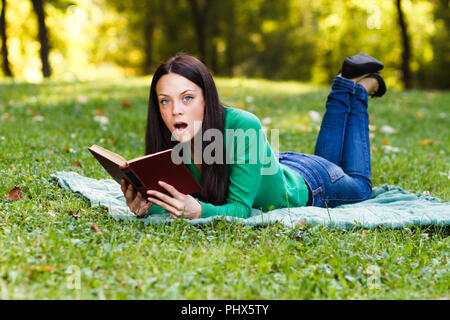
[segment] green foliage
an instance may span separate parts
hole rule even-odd
[[[358,227],[344,232],[323,227],[307,225],[290,230],[277,225],[255,228],[218,222],[203,226],[192,226],[181,221],[158,226],[145,225],[141,222],[117,222],[110,217],[104,208],[91,208],[87,202],[49,182],[49,175],[60,170],[73,171],[96,179],[109,178],[86,148],[97,142],[131,159],[144,153],[144,138],[149,78],[131,78],[104,81],[66,82],[48,81],[42,84],[2,82],[0,90],[0,174],[0,299],[346,299],[426,299],[447,298],[450,283],[448,266],[449,248],[448,227],[362,230]],[[392,182],[414,192],[427,191],[445,201],[449,201],[449,115],[446,108],[450,100],[450,92],[390,90],[381,100],[370,100],[369,110],[372,118],[373,171],[374,186]],[[312,154],[319,124],[308,116],[310,109],[323,114],[328,88],[295,82],[277,82],[239,78],[218,78],[217,83],[222,100],[255,113],[268,129],[280,128],[280,149]],[[23,201],[9,201],[4,197],[16,185],[23,191]],[[395,128],[396,133],[383,133],[384,124]],[[95,235],[90,224],[95,223],[102,232]],[[98,117],[107,117],[109,124],[101,124]],[[399,148],[398,153],[385,147]]]
[[[310,2],[297,0],[265,1],[259,0],[238,1],[198,0],[125,0],[95,0],[47,0],[46,7],[51,47],[50,61],[56,79],[89,79],[125,75],[150,74],[161,61],[179,52],[196,55],[205,62],[215,75],[242,76],[275,79],[292,79],[322,83],[329,83],[338,70],[344,58],[362,51],[374,56],[387,65],[383,72],[389,86],[400,86],[401,52],[400,30],[394,1],[357,0],[341,1],[322,0]],[[447,72],[450,66],[449,47],[449,16],[450,12],[448,0],[402,0],[412,50],[411,65],[414,86],[432,88],[450,88]],[[18,78],[36,81],[40,79],[39,48],[36,38],[37,28],[28,1],[8,1],[7,20],[11,63]]]

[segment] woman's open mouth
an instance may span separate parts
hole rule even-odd
[[[175,131],[177,134],[181,134],[187,129],[188,125],[186,122],[179,121],[174,124]]]

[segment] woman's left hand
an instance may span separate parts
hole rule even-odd
[[[146,191],[148,195],[153,196],[148,198],[148,201],[160,206],[164,209],[174,218],[179,218],[183,217],[187,219],[193,219],[200,218],[202,211],[202,206],[196,199],[189,195],[184,194],[178,191],[172,186],[162,181],[159,181],[158,184],[169,192],[172,196],[167,195],[163,193],[153,190]]]

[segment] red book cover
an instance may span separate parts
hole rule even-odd
[[[136,188],[145,198],[148,190],[156,190],[169,195],[171,194],[158,184],[158,181],[163,181],[171,185],[180,192],[186,194],[191,194],[200,191],[201,187],[192,175],[184,163],[182,163],[178,156],[174,155],[174,159],[179,160],[175,164],[172,160],[172,149],[168,149],[163,151],[126,161],[123,157],[113,152],[96,145],[94,145],[88,148],[89,150],[111,176],[119,183],[123,177]]]

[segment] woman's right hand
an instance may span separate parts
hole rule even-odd
[[[137,216],[141,216],[145,215],[152,204],[151,201],[147,202],[145,198],[142,197],[141,193],[134,190],[133,185],[129,183],[123,178],[121,181],[121,189],[125,197],[127,206],[129,207],[130,211],[137,215]]]

